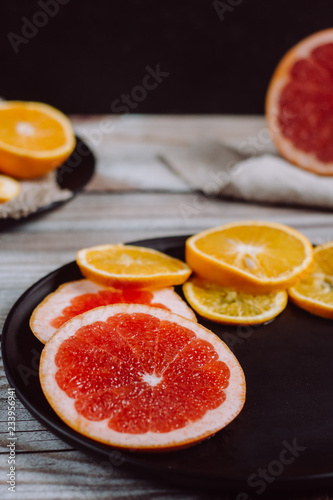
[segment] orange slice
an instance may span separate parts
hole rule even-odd
[[[102,287],[88,280],[79,280],[62,284],[57,290],[46,297],[37,307],[33,312],[30,321],[30,327],[35,336],[43,343],[47,342],[59,327],[72,318],[87,311],[97,307],[118,303],[132,303],[145,304],[166,309],[188,318],[196,322],[195,314],[172,288],[165,288],[153,291],[145,290],[120,290]]]
[[[314,248],[314,262],[312,272],[296,285],[288,290],[290,298],[295,304],[313,314],[329,319],[333,319],[333,241]]]
[[[45,174],[61,165],[68,157],[75,147],[75,138],[70,121],[65,115],[56,109],[43,103],[14,101],[1,101],[0,106],[0,171],[11,176],[21,179],[31,179]]]
[[[286,292],[282,291],[275,293],[255,295],[239,292],[233,289],[224,287],[198,277],[192,277],[183,286],[184,295],[191,306],[195,311],[203,317],[222,324],[246,325],[248,324],[253,325],[267,322],[273,319],[285,309],[288,300],[288,296]]]
[[[243,372],[236,358],[226,345],[214,334],[197,323],[165,310],[145,305],[121,304],[94,309],[72,319],[59,328],[43,349],[40,362],[40,380],[42,389],[51,407],[68,426],[87,437],[112,446],[137,450],[166,451],[191,445],[204,439],[222,429],[239,414],[245,402],[245,380]]]
[[[10,177],[2,175],[0,175],[0,203],[3,203],[9,201],[18,195],[20,191],[21,187],[20,188],[20,183]]]
[[[127,245],[116,244],[98,246],[80,250],[77,254],[77,263],[83,275],[87,278],[99,284],[106,286],[124,289],[131,288],[162,288],[184,283],[191,273],[190,268],[183,262],[158,251],[152,249]]]
[[[189,265],[199,276],[222,285],[251,293],[268,293],[273,291],[282,290],[296,283],[303,275],[309,271],[313,257],[312,245],[304,235],[285,225],[271,222],[249,221],[243,221],[226,224],[222,226],[206,230],[191,237],[186,242],[186,260]]]
[[[332,68],[333,52],[333,27],[314,34],[304,39],[287,52],[278,65],[269,84],[266,101],[266,116],[273,140],[281,155],[291,162],[302,168],[321,175],[333,175],[333,72]]]

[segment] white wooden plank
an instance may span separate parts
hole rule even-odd
[[[23,253],[44,248],[47,237],[51,240],[50,249],[54,248],[57,252],[63,248],[66,252],[71,238],[73,243],[69,248],[78,248],[76,235],[101,232],[104,241],[124,241],[124,232],[130,235],[134,232],[145,237],[147,233],[155,232],[156,236],[170,234],[199,230],[233,220],[248,219],[258,219],[279,221],[300,228],[312,229],[317,232],[321,230],[325,236],[332,226],[333,213],[309,208],[298,208],[261,205],[224,200],[216,197],[208,198],[196,193],[181,194],[177,193],[135,193],[113,194],[100,193],[79,196],[69,204],[43,217],[18,227],[14,231],[0,236],[0,248],[10,252],[18,250]],[[67,233],[67,240],[62,241],[60,237],[55,238],[51,233]],[[22,247],[12,245],[23,241],[27,243]]]
[[[22,453],[33,452],[39,453],[42,451],[59,451],[71,450],[75,449],[47,431],[38,430],[34,431],[23,431],[18,430],[15,432],[16,442],[16,452],[18,455]],[[6,442],[2,445],[0,445],[0,454],[8,455],[8,450]],[[18,421],[16,427],[20,429],[20,421]],[[0,439],[4,437],[6,438],[5,434],[0,437]],[[10,442],[10,436],[8,438]]]
[[[140,478],[140,474],[135,475],[127,472],[126,468],[123,464],[115,465],[105,460],[95,459],[75,451],[51,453],[25,454],[19,455],[17,461],[17,485],[15,497],[21,500],[49,500],[53,499],[70,500],[74,498],[99,500],[107,499],[164,500],[214,500],[210,493],[174,487],[166,482],[156,481],[153,477],[149,479]],[[13,493],[7,491],[2,484],[1,498],[5,500],[13,498]],[[1,469],[1,476],[8,472],[4,466]],[[231,497],[222,495],[218,500],[226,500]]]
[[[264,141],[260,139],[262,131],[266,131],[266,125],[263,117],[194,117],[190,116],[170,117],[145,117],[128,115],[123,117],[105,116],[89,117],[86,121],[79,117],[72,118],[76,133],[82,136],[88,143],[95,153],[97,160],[97,172],[94,179],[87,186],[86,190],[129,190],[133,189],[167,191],[190,191],[189,186],[171,170],[158,158],[169,149],[176,146],[189,144],[207,139],[220,141],[245,151],[253,151],[252,141],[256,140],[258,154],[275,150],[266,132]],[[111,127],[102,127],[105,122],[113,123]]]
[[[262,130],[267,128],[265,120],[262,116],[234,116],[226,115],[222,116],[214,115],[163,116],[153,115],[149,116],[137,115],[124,115],[120,117],[110,115],[86,117],[72,116],[72,122],[77,133],[82,135],[93,146],[99,148],[104,142],[117,143],[134,141],[146,144],[157,143],[173,146],[186,145],[199,139],[219,140],[231,145],[238,145],[240,141],[246,140],[250,137],[258,136]],[[112,120],[115,127],[108,133],[102,133],[102,123],[106,120]],[[266,139],[261,141],[263,146]],[[93,133],[97,131],[101,133]]]

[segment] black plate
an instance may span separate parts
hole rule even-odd
[[[157,454],[121,452],[122,459],[127,465],[138,466],[156,476],[160,474],[191,486],[198,485],[206,488],[249,489],[252,497],[267,487],[281,489],[323,487],[333,483],[333,333],[332,322],[311,315],[289,304],[287,308],[275,321],[263,326],[238,328],[221,326],[199,318],[201,322],[222,338],[232,349],[243,367],[247,382],[247,400],[243,411],[229,426],[201,444],[181,451]],[[35,306],[61,283],[81,278],[80,272],[76,264],[72,262],[48,275],[30,288],[16,303],[9,314],[3,330],[2,350],[5,369],[10,385],[15,387],[17,396],[35,417],[58,436],[75,447],[108,460],[111,448],[82,436],[65,425],[52,410],[44,398],[38,379],[38,359],[42,346],[29,329],[29,318]],[[160,250],[179,258],[183,258],[185,237],[172,237],[142,241],[134,243]]]
[[[58,184],[61,189],[69,189],[73,195],[65,200],[56,201],[38,208],[37,210],[26,216],[16,219],[9,217],[5,219],[0,219],[0,230],[6,229],[14,224],[21,223],[36,217],[46,212],[54,209],[68,202],[80,191],[81,191],[90,180],[95,170],[95,158],[92,152],[86,143],[78,137],[76,137],[76,145],[74,151],[65,163],[57,168],[56,173],[56,179]]]

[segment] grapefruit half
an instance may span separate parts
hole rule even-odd
[[[273,140],[281,155],[294,164],[302,168],[321,175],[333,175],[333,27],[311,35],[300,42],[287,52],[278,65],[269,84],[266,101],[266,116]]]
[[[241,367],[232,352],[217,336],[197,323],[165,310],[145,305],[119,304],[94,309],[72,319],[60,327],[43,349],[40,364],[40,383],[46,398],[53,409],[68,426],[87,437],[112,446],[135,450],[166,451],[188,446],[204,439],[222,429],[239,414],[245,402],[245,378]]]
[[[88,280],[83,279],[66,283],[60,286],[57,290],[46,297],[37,307],[32,314],[30,321],[30,327],[35,336],[43,343],[46,343],[60,326],[70,319],[91,309],[102,306],[118,303],[135,303],[151,305],[151,306],[164,308],[195,321],[196,317],[194,313],[180,297],[171,287],[153,291],[143,290],[117,290],[103,287]]]

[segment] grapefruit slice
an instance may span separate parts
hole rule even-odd
[[[91,309],[102,306],[118,303],[135,303],[151,305],[151,306],[164,308],[195,321],[196,318],[193,312],[172,288],[166,288],[153,291],[143,290],[130,290],[126,291],[106,288],[96,284],[88,280],[84,279],[63,284],[57,290],[46,297],[37,307],[32,314],[30,321],[30,327],[35,336],[43,343],[46,343],[60,326],[70,319]]]
[[[273,140],[281,155],[294,164],[302,168],[321,175],[333,175],[333,29],[331,28],[307,37],[287,52],[278,65],[269,84],[266,101],[266,116]]]
[[[222,324],[246,325],[253,325],[267,322],[273,319],[285,309],[288,299],[287,291],[280,291],[275,293],[255,295],[241,292],[231,288],[224,287],[198,277],[191,277],[183,286],[184,295],[191,306],[195,311],[203,317]]]
[[[314,263],[312,272],[296,285],[288,290],[291,301],[300,307],[315,315],[329,319],[333,319],[333,241],[319,246],[314,249]]]
[[[68,426],[87,437],[112,446],[137,450],[166,451],[188,446],[204,439],[223,428],[239,414],[245,402],[245,380],[243,372],[236,358],[226,345],[214,334],[197,323],[165,310],[145,305],[119,304],[94,309],[72,319],[62,326],[44,347],[40,362],[40,380],[42,389],[51,407]]]
[[[186,242],[186,260],[193,270],[201,277],[224,286],[235,288],[240,291],[256,294],[282,290],[296,283],[302,276],[308,272],[312,263],[313,255],[312,245],[306,237],[291,227],[281,224],[271,222],[251,221],[240,221],[226,224],[222,226],[206,230],[191,237]]]
[[[146,288],[162,288],[184,283],[191,273],[190,269],[184,262],[156,250],[149,248],[118,244],[107,244],[80,250],[77,254],[76,261],[83,275],[87,278],[99,284],[106,286],[124,289],[137,288],[141,289]]]

